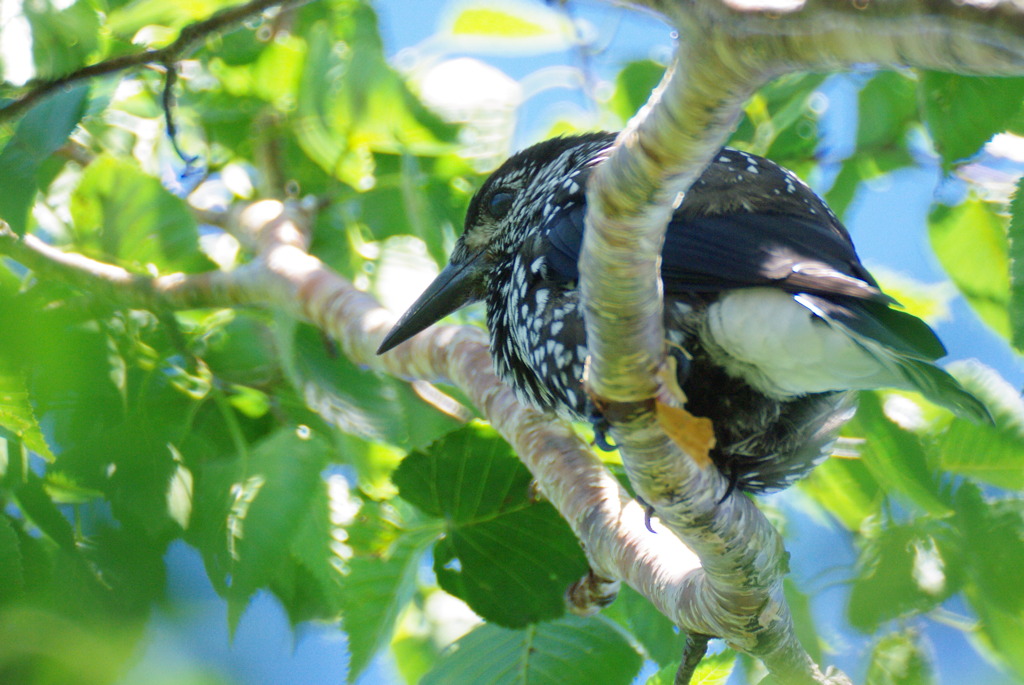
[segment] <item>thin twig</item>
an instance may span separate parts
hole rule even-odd
[[[15,119],[43,98],[77,82],[122,71],[147,64],[172,64],[178,61],[185,55],[201,40],[211,34],[227,31],[250,17],[275,6],[291,9],[310,0],[253,0],[248,3],[224,9],[203,20],[182,27],[178,37],[174,42],[162,48],[145,50],[132,54],[119,56],[80,68],[68,74],[53,79],[33,81],[26,85],[27,90],[24,94],[0,110],[0,123]]]
[[[237,303],[221,294],[227,289],[222,283],[229,276],[221,271],[187,275],[179,273],[165,275],[154,278],[133,273],[121,267],[93,259],[77,253],[65,252],[46,243],[33,235],[18,236],[0,219],[0,255],[5,254],[37,273],[71,285],[93,295],[105,298],[124,306],[154,310],[195,308],[205,306],[230,306]]]
[[[690,685],[693,676],[697,668],[707,651],[711,636],[693,633],[687,634],[681,663],[674,679],[674,685]]]

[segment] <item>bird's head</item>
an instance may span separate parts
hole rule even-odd
[[[611,144],[615,135],[606,133],[593,133],[574,137],[556,138],[533,146],[512,156],[488,178],[471,200],[466,217],[464,231],[458,240],[446,266],[385,337],[378,350],[378,354],[384,353],[462,307],[484,298],[489,288],[492,274],[501,272],[500,265],[509,263],[527,239],[540,233],[548,217],[557,209],[560,198],[582,197],[582,174],[599,159],[599,153]]]

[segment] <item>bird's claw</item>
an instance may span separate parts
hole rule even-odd
[[[596,413],[592,413],[589,419],[594,431],[594,444],[603,451],[608,452],[614,451],[618,448],[608,441],[608,432],[610,429],[610,424],[604,417]]]
[[[645,501],[642,497],[636,496],[636,501],[644,508],[645,518],[645,526],[650,533],[657,534],[657,531],[654,530],[651,524],[651,518],[656,513],[654,507]]]

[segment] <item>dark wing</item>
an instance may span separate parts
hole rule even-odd
[[[894,301],[879,290],[876,282],[860,262],[846,230],[819,197],[789,171],[762,157],[723,147],[687,193],[668,226],[662,254],[662,279],[667,295],[758,286],[776,287],[789,292],[848,297],[888,304]],[[553,215],[550,235],[556,268],[574,281],[578,276],[575,265],[581,243],[585,205],[580,187],[586,184],[586,172],[576,179],[579,184],[559,188],[553,201],[564,210]]]
[[[759,286],[774,286],[790,292],[806,292],[823,295],[842,295],[888,303],[893,301],[878,290],[877,283],[860,263],[852,245],[827,223],[807,217],[778,214],[731,214],[722,216],[676,217],[669,225],[663,250],[662,275],[667,293]]]
[[[779,288],[788,292],[815,296],[801,302],[821,317],[831,319],[860,336],[876,341],[894,352],[912,358],[931,360],[944,356],[946,351],[931,329],[918,318],[889,307],[894,301],[878,289],[877,283],[860,262],[845,233],[835,227],[829,217],[742,213],[719,216],[685,216],[679,211],[668,227],[662,254],[662,281],[667,296],[696,292],[715,292],[729,289],[760,286]],[[575,282],[578,278],[577,262],[581,245],[585,208],[580,205],[555,214],[546,226],[549,245],[548,264],[559,279]]]
[[[823,295],[841,295],[887,303],[893,300],[878,290],[877,283],[860,263],[852,246],[841,234],[819,221],[797,216],[770,214],[739,214],[682,218],[678,212],[667,229],[662,255],[662,277],[666,294],[675,294],[757,286],[774,286],[793,293],[805,292]],[[580,205],[558,213],[549,224],[550,260],[559,275],[571,281],[578,280],[577,262],[581,245],[585,208]]]

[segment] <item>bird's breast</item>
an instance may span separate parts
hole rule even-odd
[[[581,382],[587,352],[583,322],[579,311],[577,291],[557,282],[545,281],[541,276],[540,265],[532,262],[512,267],[512,287],[492,293],[487,302],[492,355],[497,373],[516,390],[520,398],[537,407],[555,412],[567,417],[578,418],[586,412],[586,401]]]

